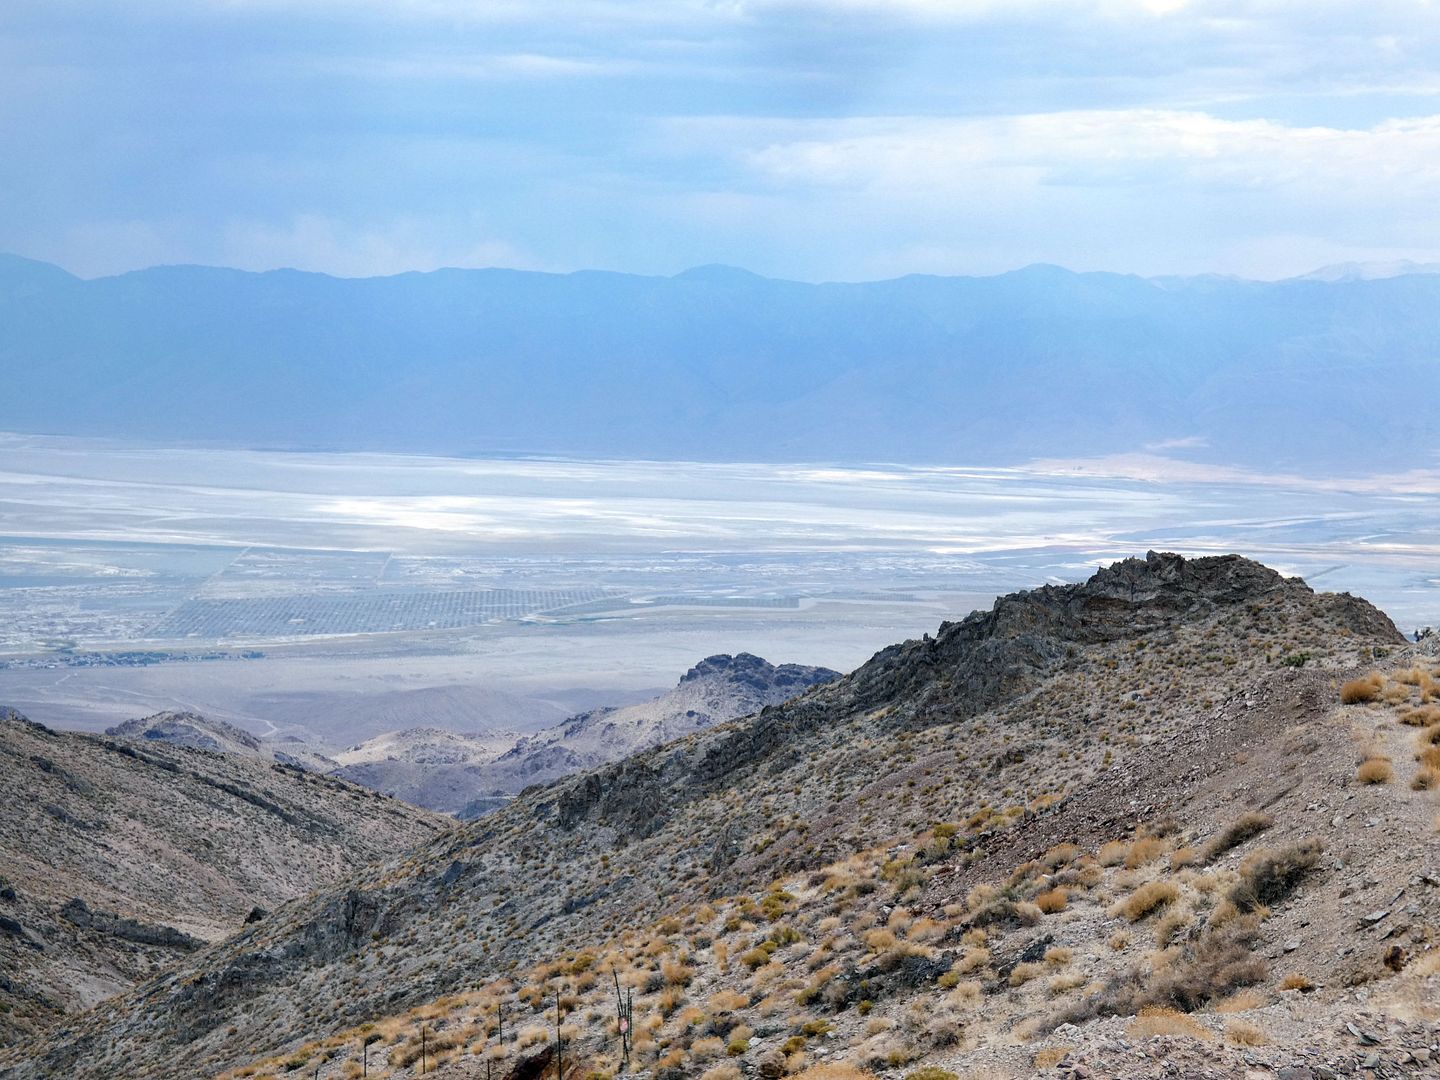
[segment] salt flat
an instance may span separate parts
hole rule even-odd
[[[1238,551],[1326,588],[1369,596],[1406,629],[1440,620],[1440,483],[1430,474],[1344,480],[1259,475],[1152,456],[995,469],[438,457],[164,447],[68,438],[0,435],[0,699],[57,722],[89,727],[180,703],[265,731],[273,727],[339,745],[405,723],[542,725],[571,710],[662,688],[706,653],[748,650],[774,659],[849,669],[892,640],[917,635],[1015,588],[1083,578],[1098,564],[1151,548],[1195,554]]]

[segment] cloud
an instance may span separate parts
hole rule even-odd
[[[1200,112],[1141,110],[1059,112],[1017,116],[947,119],[896,117],[782,126],[789,131],[743,153],[747,166],[773,183],[857,187],[923,196],[964,183],[978,171],[1057,186],[1127,185],[1182,182],[1250,190],[1322,185],[1335,178],[1384,182],[1411,195],[1435,193],[1440,174],[1440,115],[1388,121],[1366,130],[1288,126],[1265,120],[1228,120]]]
[[[140,0],[110,7],[71,0],[10,0],[0,31],[0,125],[6,132],[7,169],[0,170],[0,246],[98,272],[157,261],[274,260],[347,273],[472,260],[662,272],[719,260],[796,278],[872,277],[909,271],[982,272],[1038,260],[1155,273],[1200,270],[1284,275],[1343,260],[1440,258],[1440,223],[1432,212],[1440,163],[1440,10],[1423,0],[1291,4],[1254,0],[466,0]]]

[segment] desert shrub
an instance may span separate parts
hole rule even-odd
[[[1066,908],[1068,901],[1068,891],[1062,887],[1057,887],[1038,894],[1033,901],[1042,913],[1049,914],[1060,912]]]
[[[1021,986],[1044,973],[1046,969],[1043,963],[1021,963],[1011,970],[1008,982],[1010,986],[1015,987]]]
[[[1052,946],[1045,951],[1043,958],[1046,964],[1055,967],[1063,966],[1071,961],[1073,954],[1073,950],[1063,946]]]
[[[1412,778],[1410,786],[1413,790],[1422,791],[1440,787],[1440,770],[1430,766],[1422,766]]]
[[[1173,910],[1168,912],[1157,922],[1155,930],[1155,937],[1157,945],[1162,948],[1168,947],[1178,935],[1183,930],[1191,923],[1190,915],[1185,910]]]
[[[1117,906],[1117,913],[1131,922],[1136,922],[1178,899],[1179,891],[1176,885],[1167,881],[1151,881],[1137,888],[1127,899]]]
[[[951,972],[960,975],[970,974],[989,965],[991,961],[991,953],[987,948],[977,947],[968,950],[952,964]]]
[[[959,1080],[958,1075],[935,1066],[926,1066],[906,1074],[905,1080]]]
[[[1208,863],[1273,826],[1274,822],[1270,816],[1259,812],[1247,812],[1233,822],[1207,844],[1203,850],[1202,861]]]
[[[795,1080],[875,1080],[872,1074],[852,1065],[837,1062],[812,1065],[795,1075]]]
[[[1124,860],[1124,866],[1128,869],[1135,869],[1153,862],[1165,853],[1167,846],[1161,838],[1154,836],[1145,836],[1137,839],[1131,844]]]
[[[1027,926],[1034,925],[1043,915],[1042,911],[1036,904],[1017,900],[991,886],[978,886],[967,896],[968,924],[975,928],[1004,923],[1011,923]]]
[[[1212,1007],[1214,1012],[1223,1014],[1243,1012],[1262,1007],[1267,1004],[1267,999],[1253,990],[1245,989],[1237,992],[1216,1003]]]
[[[1358,768],[1356,776],[1357,780],[1364,784],[1380,784],[1387,783],[1393,779],[1393,769],[1390,761],[1382,757],[1372,757],[1366,759]]]
[[[1398,719],[1403,724],[1416,727],[1427,727],[1434,724],[1440,723],[1440,708],[1429,704],[1406,710],[1400,713]]]
[[[661,972],[667,984],[674,986],[687,986],[692,980],[695,973],[693,968],[679,961],[666,960],[662,963]]]
[[[1340,687],[1340,700],[1345,704],[1366,703],[1378,699],[1384,685],[1383,677],[1377,672],[1373,672],[1365,677],[1348,681]]]
[[[1296,888],[1305,877],[1318,867],[1323,848],[1320,841],[1312,839],[1278,850],[1263,850],[1250,857],[1241,868],[1240,878],[1231,889],[1229,899],[1240,912],[1251,912],[1262,906],[1267,907],[1284,899]]]
[[[1072,843],[1062,843],[1046,851],[1040,858],[1039,862],[1049,871],[1076,860],[1082,852],[1078,846]]]
[[[718,1056],[724,1048],[724,1041],[718,1037],[708,1036],[694,1040],[690,1047],[691,1055],[698,1060]]]
[[[1084,985],[1086,981],[1085,976],[1074,972],[1060,974],[1051,978],[1047,985],[1047,992],[1053,997],[1070,991]]]
[[[1314,989],[1314,984],[1308,977],[1300,973],[1292,973],[1284,978],[1281,984],[1282,991],[1292,991],[1308,992]]]
[[[700,1080],[741,1080],[742,1074],[740,1070],[735,1064],[727,1062],[715,1066],[707,1070],[701,1075]]]
[[[1123,862],[1128,851],[1129,846],[1125,841],[1115,840],[1102,844],[1097,853],[1097,860],[1101,866],[1109,867],[1118,865]]]
[[[742,963],[753,971],[769,963],[771,956],[771,950],[767,950],[763,947],[756,947],[745,952],[739,958]]]
[[[1090,995],[1051,1017],[1051,1027],[1067,1022],[1079,1024],[1099,1016],[1129,1016],[1151,1007],[1191,1012],[1214,1000],[1263,981],[1267,971],[1264,960],[1254,955],[1253,947],[1258,936],[1258,919],[1252,916],[1233,920],[1220,929],[1212,929],[1182,946],[1179,957],[1169,966],[1157,969],[1137,964],[1113,977],[1100,992]]]

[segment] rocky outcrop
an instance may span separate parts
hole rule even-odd
[[[148,924],[132,918],[124,918],[113,912],[92,911],[81,898],[72,898],[58,911],[61,918],[77,927],[136,943],[186,951],[194,950],[204,945],[203,941],[169,926]]]
[[[423,729],[386,734],[339,755],[343,765],[335,774],[430,808],[454,813],[465,821],[489,812],[532,785],[543,785],[783,701],[815,686],[839,679],[839,673],[826,668],[792,664],[775,665],[749,653],[711,655],[693,666],[672,690],[652,700],[625,707],[605,707],[581,713],[552,728],[521,736],[487,732],[471,734]]]
[[[133,719],[107,729],[105,733],[110,736],[162,741],[175,745],[216,752],[247,752],[259,754],[263,751],[261,741],[250,733],[223,721],[214,720],[192,712],[167,711],[138,719]]]

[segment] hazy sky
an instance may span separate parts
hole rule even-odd
[[[1440,259],[1440,5],[1430,0],[1271,3],[1144,0],[2,0],[0,4],[0,247],[93,276],[167,261],[298,267],[355,276],[449,265],[670,272],[713,261],[806,280],[875,278],[911,272],[988,273],[1038,261],[1146,273],[1221,271],[1273,278],[1348,259]]]

